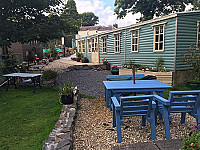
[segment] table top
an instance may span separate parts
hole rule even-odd
[[[136,84],[133,84],[133,80],[126,80],[124,81],[103,81],[104,85],[107,88],[105,89],[112,90],[118,90],[135,89],[162,89],[171,88],[173,87],[169,85],[157,80],[135,80]]]
[[[34,77],[41,76],[42,74],[26,73],[12,73],[3,75],[5,77],[31,77],[29,78]]]

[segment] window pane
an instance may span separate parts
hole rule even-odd
[[[136,38],[138,35],[138,31],[136,29],[135,34]]]
[[[164,41],[163,40],[163,34],[160,34],[160,42]]]
[[[132,35],[133,38],[135,36],[135,32],[133,30]]]
[[[134,51],[134,45],[132,45],[132,51]]]
[[[156,35],[155,38],[155,42],[158,42],[159,35]]]
[[[159,26],[156,26],[156,34],[159,34]]]
[[[135,44],[139,43],[138,42],[138,39],[136,37],[135,39]]]
[[[160,28],[160,33],[163,33],[163,25],[161,25]]]
[[[135,45],[134,51],[137,51],[137,45]]]
[[[163,50],[163,43],[160,43],[159,46],[159,50]]]
[[[158,50],[158,43],[155,43],[155,50]]]

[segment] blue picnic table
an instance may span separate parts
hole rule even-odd
[[[109,100],[114,94],[118,99],[122,94],[123,93],[132,93],[136,92],[142,93],[140,92],[145,92],[149,94],[153,94],[153,92],[155,92],[162,97],[163,97],[163,92],[167,90],[168,88],[172,88],[173,87],[169,85],[157,80],[135,80],[136,84],[133,84],[133,80],[126,80],[124,81],[103,81],[103,83],[105,87],[105,96],[106,106],[108,109],[109,105]]]

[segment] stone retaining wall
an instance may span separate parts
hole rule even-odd
[[[79,99],[79,95],[75,95],[77,96],[74,96],[74,103],[70,105],[63,105],[60,116],[54,128],[50,134],[48,139],[44,141],[43,148],[41,149],[46,150],[69,150],[73,149],[73,140],[74,124],[75,126],[74,120],[76,116],[76,112]]]

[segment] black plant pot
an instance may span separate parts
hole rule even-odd
[[[119,75],[119,69],[111,69],[112,76],[113,75]]]
[[[61,103],[65,105],[68,105],[73,103],[73,95],[61,95]]]
[[[187,87],[188,87],[192,89],[199,89],[200,87],[200,83],[198,82],[194,83],[196,82],[187,82]]]

